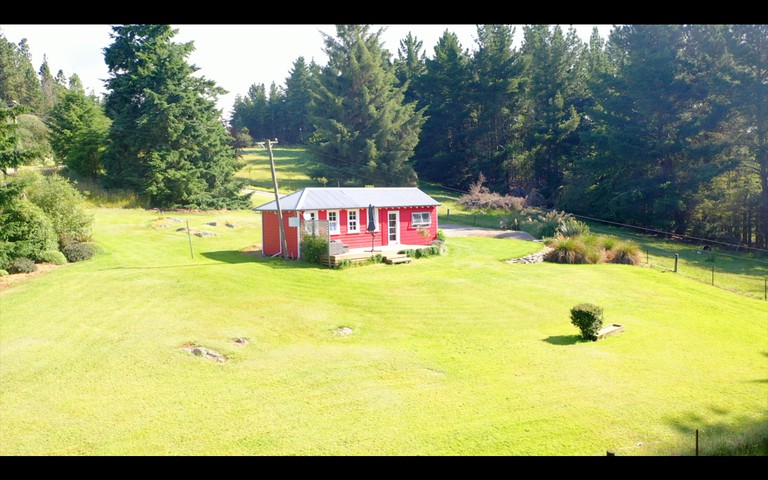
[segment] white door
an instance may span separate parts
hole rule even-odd
[[[399,244],[400,242],[399,215],[399,211],[389,211],[388,214],[388,244]]]

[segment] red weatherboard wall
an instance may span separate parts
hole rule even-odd
[[[282,253],[280,238],[280,230],[277,212],[265,212],[262,212],[262,220],[263,238],[262,251],[265,256],[271,256]],[[298,258],[298,252],[297,229],[293,227],[289,227],[289,217],[295,216],[297,212],[289,211],[283,213],[284,230],[286,235],[288,248],[288,254],[289,258]]]
[[[388,238],[387,220],[389,211],[399,210],[400,228],[400,243],[408,245],[428,245],[437,238],[438,223],[437,218],[437,207],[407,207],[396,209],[379,208],[379,230],[375,234],[373,241],[374,247],[389,245]],[[338,210],[338,216],[340,227],[340,233],[331,235],[331,240],[339,240],[353,249],[371,247],[371,234],[367,231],[368,219],[368,208],[362,208],[358,210],[359,233],[347,233],[347,209]],[[262,250],[264,255],[271,256],[281,253],[280,232],[277,213],[265,211],[262,215],[263,241]],[[298,235],[297,228],[289,226],[289,218],[297,215],[296,211],[283,211],[284,230],[287,238],[289,258],[298,258]],[[431,223],[429,228],[424,228],[428,233],[426,238],[418,233],[419,227],[411,227],[411,213],[430,211]],[[319,210],[318,219],[327,221],[327,210]]]
[[[400,243],[411,245],[428,245],[437,238],[437,207],[406,207],[397,209],[391,209],[379,208],[378,213],[379,230],[375,233],[373,245],[377,246],[388,245],[387,224],[388,211],[399,210],[400,224]],[[356,233],[347,233],[347,217],[346,210],[339,210],[340,233],[331,235],[331,240],[338,240],[352,248],[362,248],[371,246],[371,234],[367,231],[368,219],[368,209],[359,209],[359,217],[360,231]],[[418,227],[411,227],[411,212],[430,212],[431,222],[430,227],[423,229],[428,231],[426,238],[418,233]],[[318,212],[319,219],[327,220],[327,210]]]
[[[400,240],[401,244],[418,245],[428,245],[437,238],[438,223],[437,220],[437,207],[408,207],[400,209]],[[424,212],[429,210],[431,219],[430,226],[422,229],[428,232],[426,238],[419,234],[419,227],[411,227],[411,214],[414,212]]]

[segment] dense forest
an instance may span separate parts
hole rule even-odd
[[[236,206],[239,200],[233,180],[239,149],[265,139],[279,138],[282,145],[301,145],[317,157],[316,176],[344,185],[414,185],[426,180],[465,192],[481,178],[490,191],[513,196],[542,195],[550,207],[581,215],[768,250],[768,25],[622,25],[603,38],[595,31],[586,43],[573,30],[554,25],[525,25],[520,32],[508,25],[477,25],[476,44],[469,48],[447,29],[430,52],[412,34],[401,40],[396,53],[384,48],[378,32],[365,25],[337,25],[335,36],[323,36],[328,63],[320,66],[297,57],[283,85],[254,85],[236,98],[229,119],[215,110],[216,84],[196,76],[186,59],[193,45],[173,43],[174,31],[167,25],[113,26],[113,43],[104,54],[110,73],[106,99],[85,95],[77,77],[53,76],[46,62],[35,72],[25,40],[16,45],[6,41],[0,30],[0,108],[0,169],[49,160],[80,174],[101,178],[105,184],[135,189],[157,206]]]

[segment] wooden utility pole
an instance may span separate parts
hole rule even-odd
[[[284,259],[288,259],[288,254],[287,239],[283,222],[282,212],[279,200],[279,196],[278,185],[276,177],[275,166],[272,149],[272,145],[278,143],[278,139],[272,140],[266,140],[265,143],[268,150],[270,161],[272,178],[274,187],[275,201],[276,202],[281,240],[282,250]]]

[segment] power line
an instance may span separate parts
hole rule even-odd
[[[725,246],[751,250],[768,253],[768,250],[736,244],[697,237],[681,234],[631,225],[618,222],[614,222],[597,218],[574,214],[573,217],[620,226],[624,228],[636,229],[672,237],[674,236],[686,239],[698,241],[704,243],[708,243],[717,244]]]

